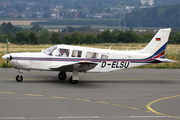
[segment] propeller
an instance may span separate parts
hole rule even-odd
[[[8,63],[12,58],[12,57],[9,53],[9,49],[8,45],[9,43],[7,38],[7,54],[1,57],[5,60],[6,60],[6,70],[7,72],[7,67]]]
[[[6,60],[6,72],[7,74],[7,70],[8,60]]]
[[[7,55],[9,53],[9,49],[8,42],[8,37],[7,39]],[[7,72],[8,60],[6,60],[6,72]]]

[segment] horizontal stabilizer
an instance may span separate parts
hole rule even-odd
[[[162,62],[177,62],[169,59],[159,58],[155,58],[155,60]]]

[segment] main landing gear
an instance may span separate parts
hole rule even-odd
[[[79,81],[77,80],[73,80],[73,76],[72,75],[69,79],[69,81],[71,84],[75,84]]]
[[[23,81],[23,77],[21,73],[23,73],[19,70],[21,69],[18,69],[18,75],[16,77],[16,81],[18,82],[22,82]]]
[[[67,76],[66,73],[67,72],[61,72],[58,74],[58,78],[61,80],[65,80]]]
[[[75,64],[73,67],[73,73],[72,71],[73,75],[69,78],[69,82],[72,84],[74,84],[78,83],[79,78],[78,71],[79,64]],[[58,78],[61,80],[65,80],[67,76],[66,73],[67,72],[62,72],[62,71],[58,74]]]
[[[76,84],[77,83],[79,79],[78,75],[78,71],[76,72],[73,71],[73,77],[72,75],[69,79],[69,82],[72,84]],[[67,76],[66,72],[61,72],[58,74],[58,78],[61,80],[65,80],[67,77]]]
[[[75,64],[73,67],[73,77],[72,75],[69,79],[69,82],[72,84],[76,84],[77,83],[79,79],[78,70],[79,64]]]

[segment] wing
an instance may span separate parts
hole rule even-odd
[[[77,67],[79,73],[80,72],[85,72],[91,69],[92,69],[97,66],[97,63],[92,62],[88,62],[86,61],[84,62],[70,63],[62,65],[58,65],[50,66],[49,69],[56,71],[61,71],[72,72],[75,65],[76,67],[78,64],[78,69]]]

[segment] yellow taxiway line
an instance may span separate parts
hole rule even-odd
[[[162,100],[173,98],[180,97],[180,95],[176,95],[174,96],[166,97],[155,100],[147,104],[146,107],[147,109],[154,113],[165,116],[174,118],[179,119],[180,119],[180,118],[175,116],[169,115],[162,113],[158,112],[151,108],[151,106],[152,104]]]

